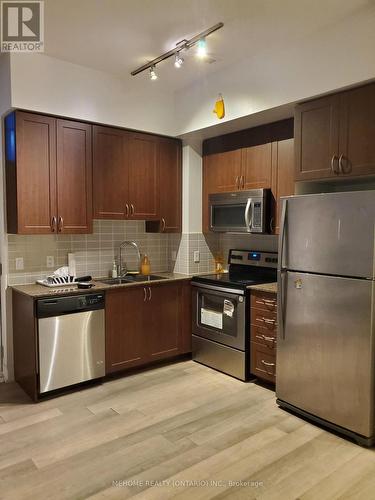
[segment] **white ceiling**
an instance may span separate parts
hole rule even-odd
[[[374,3],[373,0],[155,0],[45,0],[45,54],[113,74],[125,81],[145,85],[156,85],[166,91],[174,91],[219,70],[259,52],[266,52],[282,45],[298,44],[301,39],[337,23]],[[193,49],[185,56],[185,65],[179,71],[174,68],[172,59],[161,63],[157,68],[160,78],[155,82],[150,82],[147,72],[134,77],[130,77],[130,71],[170,49],[183,38],[188,38],[220,21],[224,22],[224,27],[207,38],[208,53],[217,61],[211,64],[199,60],[193,56]]]

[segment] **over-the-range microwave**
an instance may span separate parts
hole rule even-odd
[[[270,189],[253,189],[255,190],[240,191],[221,193],[217,193],[209,195],[209,222],[210,230],[216,232],[251,233],[266,233],[269,227],[268,220],[269,216],[270,194]]]

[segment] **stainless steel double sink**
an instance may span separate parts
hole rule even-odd
[[[166,277],[152,274],[147,276],[141,275],[127,275],[123,277],[113,278],[106,279],[100,280],[100,282],[108,285],[112,285],[127,284],[137,282],[148,282],[158,280],[163,280],[168,278]]]

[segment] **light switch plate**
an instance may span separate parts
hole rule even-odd
[[[47,256],[46,258],[46,262],[47,268],[51,268],[54,267],[54,256]]]
[[[195,250],[197,251],[194,251],[194,263],[199,263],[200,261],[200,254],[199,250]]]
[[[18,257],[20,258],[16,258],[15,261],[16,270],[23,270],[24,268],[24,261],[23,257]]]

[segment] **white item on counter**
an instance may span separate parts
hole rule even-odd
[[[117,278],[118,276],[116,262],[114,261],[113,260],[112,276],[112,278]]]
[[[76,271],[76,263],[75,254],[73,253],[68,253],[68,274],[75,277],[77,276]]]

